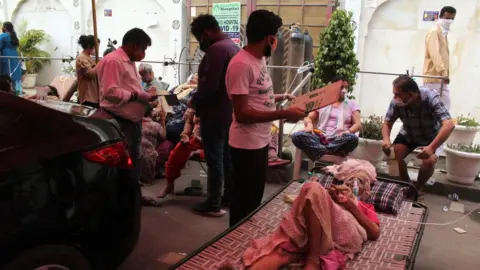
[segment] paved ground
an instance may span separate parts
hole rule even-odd
[[[134,252],[119,269],[122,270],[157,270],[166,269],[167,265],[160,263],[158,259],[167,253],[172,252],[187,253],[191,252],[227,228],[228,220],[227,216],[220,218],[208,218],[195,215],[190,212],[190,208],[196,203],[202,201],[203,197],[185,197],[177,196],[166,200],[161,207],[147,207],[143,208],[142,230],[139,242]],[[473,214],[451,225],[441,226],[427,225],[416,260],[415,269],[424,270],[478,269],[480,258],[477,251],[480,244],[480,205],[468,202],[461,202],[465,204],[466,213],[473,209],[478,208]],[[426,195],[425,202],[430,211],[428,223],[445,223],[460,218],[462,214],[449,211],[445,213],[442,208],[451,204],[448,198],[431,195]],[[188,184],[191,179],[199,179],[199,167],[193,163],[191,169],[185,170],[185,174],[178,182],[177,190],[182,190],[184,186]],[[160,182],[155,186],[144,188],[144,194],[152,195],[159,191],[164,182]],[[268,184],[266,191],[266,197],[272,194],[281,186]],[[457,227],[467,230],[467,234],[459,234],[452,230]]]

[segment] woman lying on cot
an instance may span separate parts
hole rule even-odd
[[[353,258],[354,254],[362,250],[362,245],[365,241],[378,239],[380,232],[378,219],[373,206],[357,200],[353,194],[351,188],[344,185],[334,186],[327,190],[317,182],[312,182],[303,185],[298,197],[293,198],[293,205],[290,211],[285,215],[281,224],[271,235],[253,241],[252,245],[244,252],[243,261],[246,268],[252,270],[263,270],[278,269],[282,266],[301,260],[305,263],[303,269],[313,270],[324,269],[343,269],[348,259]],[[286,202],[289,196],[285,195]]]
[[[48,85],[43,87],[38,87],[44,89],[44,91],[48,91],[47,92],[46,100],[54,101],[58,101],[60,100],[59,95],[57,88],[51,85]],[[38,97],[36,93],[35,95],[26,97],[26,99],[32,100],[34,99],[38,99]]]

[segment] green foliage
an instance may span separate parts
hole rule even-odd
[[[383,117],[378,116],[374,115],[370,115],[367,119],[362,120],[361,128],[359,136],[361,138],[375,140],[382,140],[382,135],[381,131],[383,123],[384,122]]]
[[[355,44],[354,33],[355,27],[352,22],[353,13],[340,9],[334,11],[327,27],[320,37],[320,45],[318,53],[315,59],[315,71],[313,77],[313,89],[320,88],[330,83],[333,78],[338,75],[345,77],[349,83],[349,87],[348,91],[350,94],[356,81],[356,74],[359,70],[358,65],[359,65],[354,48]]]
[[[17,32],[19,40],[19,50],[20,54],[24,57],[51,57],[50,53],[40,48],[40,46],[49,42],[50,42],[50,36],[46,32],[42,30],[32,29],[28,29],[28,23],[24,20],[19,27]],[[28,74],[35,74],[41,71],[44,66],[50,63],[50,59],[34,59],[26,61],[26,66]]]
[[[463,152],[471,153],[480,154],[480,145],[478,144],[468,144],[470,145],[460,144],[454,145],[448,144],[450,145],[446,145],[451,149]]]
[[[76,71],[76,70],[72,63],[75,59],[71,58],[64,60],[63,65],[62,72],[67,75],[73,75]]]
[[[335,5],[333,5],[334,9],[335,10],[340,7],[340,1],[339,0],[335,0],[333,4]]]
[[[472,115],[471,117],[469,113],[467,116],[463,116],[463,114],[462,114],[456,118],[456,125],[464,126],[469,127],[476,127],[480,126],[480,123],[476,121],[476,120]]]

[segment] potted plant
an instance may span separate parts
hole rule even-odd
[[[351,94],[356,81],[356,74],[359,70],[359,63],[356,57],[355,49],[355,39],[354,32],[356,27],[352,22],[353,13],[342,9],[336,9],[333,13],[328,25],[321,35],[320,38],[319,50],[315,58],[315,69],[312,80],[313,89],[321,88],[330,83],[335,76],[343,76],[349,82],[348,97],[353,98]]]
[[[42,49],[41,46],[50,41],[50,37],[46,32],[42,30],[32,29],[27,29],[28,24],[24,21],[20,26],[18,31],[19,45],[19,54],[23,57],[27,58],[32,57],[42,57],[46,58],[51,57],[50,53]],[[25,63],[26,63],[26,69],[27,73],[25,79],[21,85],[25,88],[33,88],[36,84],[36,78],[38,73],[42,70],[44,66],[50,63],[50,59],[27,59]]]
[[[384,155],[382,148],[382,135],[381,131],[383,123],[383,117],[372,115],[362,121],[361,129],[359,136],[359,144],[351,156],[355,158],[369,161],[372,165],[377,166],[383,161]]]
[[[446,156],[446,163],[447,179],[453,182],[465,185],[471,185],[474,181],[480,170],[480,145],[476,144],[459,144],[455,145],[447,144],[444,149]]]
[[[72,57],[69,58],[65,59],[64,58],[63,63],[62,72],[67,76],[76,76],[76,71],[75,66],[71,63],[76,60]]]
[[[454,119],[455,123],[455,128],[447,140],[446,144],[457,145],[467,145],[472,144],[480,125],[480,123],[476,121],[474,117],[469,114],[466,116],[461,115]]]

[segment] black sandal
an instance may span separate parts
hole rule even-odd
[[[142,204],[146,206],[152,206],[156,207],[161,205],[161,199],[163,198],[150,197],[146,197],[142,196]]]

